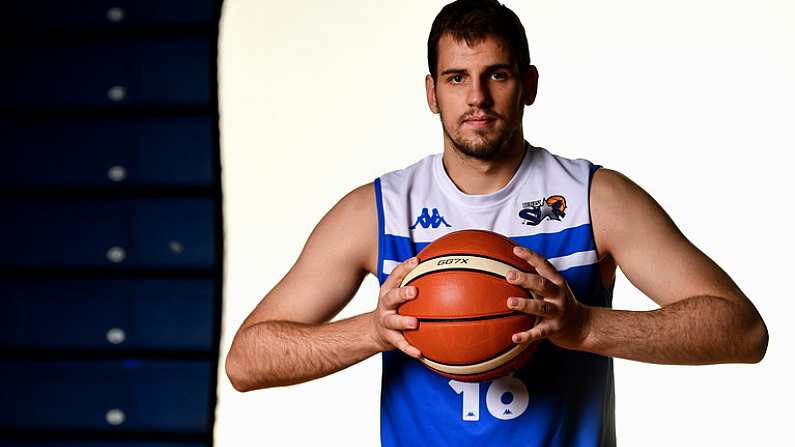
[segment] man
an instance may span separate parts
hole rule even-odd
[[[653,363],[692,364],[759,361],[764,356],[768,331],[754,307],[726,274],[686,240],[656,202],[626,177],[583,160],[567,160],[524,142],[522,111],[534,102],[538,75],[530,60],[524,30],[514,13],[492,0],[460,0],[445,7],[435,19],[428,41],[429,72],[425,84],[430,111],[441,115],[444,154],[429,157],[405,169],[388,174],[347,194],[317,225],[295,265],[254,310],[237,332],[225,366],[233,386],[242,391],[299,383],[327,375],[383,351],[382,440],[383,445],[614,445],[612,356]],[[428,243],[450,231],[479,227],[505,234],[526,248],[516,251],[539,275],[517,272],[508,280],[533,292],[540,300],[508,299],[505,307],[543,317],[541,323],[527,332],[513,335],[514,343],[544,339],[534,359],[511,376],[482,383],[457,383],[427,370],[416,360],[422,353],[407,342],[400,331],[415,329],[417,320],[396,314],[397,307],[417,295],[414,287],[397,287],[416,262],[413,255]],[[662,307],[648,313],[609,309],[617,265],[635,285]],[[375,310],[343,321],[327,322],[348,302],[367,273],[377,276],[382,285]]]

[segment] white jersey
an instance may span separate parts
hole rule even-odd
[[[544,340],[532,359],[512,375],[491,381],[466,383],[448,379],[427,369],[417,361],[397,351],[383,353],[381,436],[383,445],[607,446],[615,445],[612,360],[606,357],[561,349]],[[500,233],[546,257],[561,272],[580,301],[591,306],[611,306],[611,285],[602,284],[590,220],[589,199],[590,180],[597,167],[585,160],[570,160],[527,145],[526,153],[515,175],[505,187],[490,195],[469,195],[460,191],[445,172],[441,154],[432,155],[404,169],[386,174],[375,181],[379,228],[378,276],[381,284],[396,265],[414,255],[431,242],[449,232],[466,229],[483,229]]]

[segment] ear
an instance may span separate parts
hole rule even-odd
[[[425,79],[426,97],[430,110],[435,114],[439,113],[438,103],[436,97],[435,85],[432,76],[428,74]]]
[[[533,104],[536,98],[538,86],[538,80],[539,76],[536,66],[530,65],[527,70],[524,77],[523,81],[524,91],[524,103],[528,106]]]

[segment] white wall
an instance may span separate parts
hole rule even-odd
[[[795,143],[792,128],[795,97],[795,5],[785,0],[635,2],[628,0],[576,1],[506,1],[523,21],[541,77],[538,101],[525,115],[525,134],[530,142],[569,157],[583,157],[625,173],[655,196],[689,237],[728,272],[759,308],[772,334],[767,356],[761,364],[696,367],[659,366],[616,360],[617,430],[620,443],[626,446],[708,445],[781,445],[789,434],[788,401],[793,398],[792,326],[787,321],[793,312],[789,255],[793,252],[793,173],[789,170]],[[225,0],[220,43],[220,81],[227,254],[223,350],[224,357],[236,328],[259,300],[291,266],[316,222],[348,190],[441,149],[440,125],[424,104],[423,78],[426,73],[425,44],[431,23],[444,1],[297,1]],[[234,391],[220,370],[216,434],[217,446],[341,444],[377,445],[380,358],[375,357],[335,375],[303,385],[241,394]],[[621,277],[615,289],[615,308],[650,309],[655,306]],[[341,317],[370,311],[376,301],[376,280],[370,277]]]

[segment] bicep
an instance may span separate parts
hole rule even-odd
[[[309,237],[297,261],[285,276],[261,301],[241,326],[245,327],[265,320],[284,320],[307,323],[318,323],[332,319],[351,299],[374,262],[377,246],[377,219],[373,186],[368,184],[353,191],[341,200],[322,218]]]
[[[741,302],[748,301],[726,273],[688,240],[656,201],[635,183],[615,171],[600,169],[593,178],[591,201],[592,217],[595,237],[600,251],[611,256],[630,282],[659,305],[664,306],[692,296],[709,295]]]

